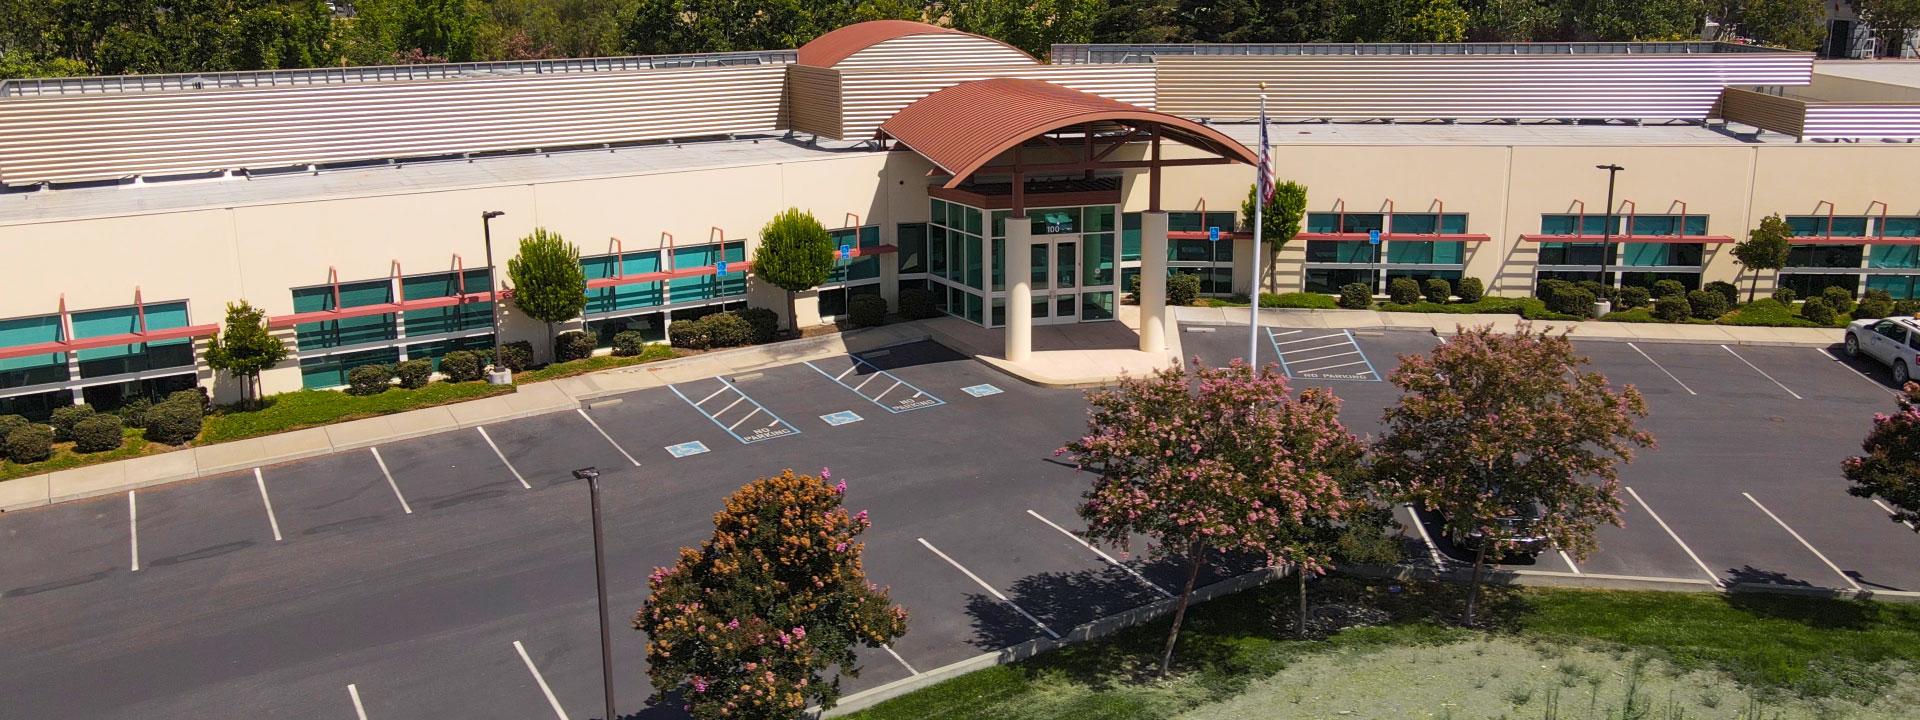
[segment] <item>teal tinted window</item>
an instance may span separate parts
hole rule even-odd
[[[384,341],[396,338],[396,314],[379,314],[359,317],[300,324],[296,326],[296,345],[302,352]],[[392,282],[383,280],[339,284],[338,289],[338,304],[340,309],[393,303]],[[335,309],[334,289],[331,285],[292,290],[295,313],[303,313]]]
[[[1377,213],[1346,214],[1332,213],[1309,213],[1307,220],[1307,232],[1324,233],[1368,233],[1373,230],[1386,230],[1384,223],[1385,215]]]
[[[1581,235],[1602,236],[1606,234],[1607,222],[1606,216],[1552,215],[1542,215],[1541,234],[1554,235]]]
[[[871,279],[879,277],[879,256],[871,253],[881,245],[878,225],[855,229],[851,228],[831,231],[830,236],[835,249],[851,248],[867,254],[861,256],[839,259],[826,282],[831,283]]]
[[[1236,214],[1232,212],[1209,212],[1205,213],[1195,212],[1169,212],[1168,217],[1169,232],[1205,232],[1211,227],[1218,227],[1224,233],[1232,233],[1235,229]]]
[[[1111,206],[1092,206],[1085,209],[1085,225],[1084,232],[1112,232],[1115,228],[1115,208]]]
[[[963,230],[965,227],[964,214],[967,208],[956,204],[948,203],[946,206],[946,224],[950,229]]]
[[[1867,264],[1871,268],[1913,268],[1920,267],[1920,246],[1910,245],[1871,245]]]
[[[676,303],[705,300],[745,294],[745,274],[731,267],[728,276],[708,275],[676,279],[669,282],[669,302]],[[682,270],[714,266],[723,259],[731,264],[745,261],[744,243],[728,242],[723,250],[720,244],[709,244],[675,249],[673,253],[674,270]]]
[[[1857,245],[1804,244],[1791,246],[1787,267],[1837,268],[1860,268],[1865,246]]]
[[[1306,261],[1312,263],[1363,263],[1374,262],[1376,246],[1364,242],[1333,241],[1308,241]]]
[[[1637,216],[1630,218],[1628,225],[1628,233],[1635,235],[1662,236],[1681,235],[1704,235],[1708,230],[1708,217],[1690,215],[1685,217],[1684,233],[1680,232],[1682,217],[1675,215],[1656,215],[1654,216]]]
[[[1210,262],[1216,260],[1223,263],[1233,260],[1233,241],[1223,234],[1222,239],[1218,241],[1207,239],[1178,239],[1169,241],[1168,260],[1188,262]]]
[[[1123,213],[1122,218],[1121,249],[1121,261],[1136,261],[1141,259],[1141,215],[1137,213]]]
[[[491,327],[492,319],[492,302],[470,302],[447,307],[406,311],[402,319],[408,335],[418,336]],[[462,273],[446,272],[402,278],[403,299],[411,301],[454,296],[461,294],[485,292],[489,288],[490,274],[485,268]]]
[[[939,199],[930,199],[930,220],[933,224],[942,225],[947,225],[946,211],[947,203]]]
[[[1703,245],[1698,243],[1625,243],[1620,253],[1620,264],[1626,266],[1700,266],[1703,260]]]
[[[65,353],[50,353],[24,357],[0,359],[0,387],[10,388],[54,382],[63,382],[69,379]],[[61,320],[55,315],[0,320],[0,347],[14,347],[61,341]]]
[[[1396,239],[1386,243],[1386,262],[1393,264],[1459,264],[1463,263],[1464,242],[1409,241]]]
[[[1083,274],[1086,285],[1097,286],[1109,285],[1114,282],[1113,271],[1115,266],[1113,234],[1108,233],[1084,235],[1082,243],[1082,254]]]
[[[98,377],[170,367],[191,366],[194,361],[192,340],[183,338],[164,342],[140,343],[83,350],[77,352],[82,378]],[[132,307],[71,313],[71,322],[75,338],[80,339],[129,334],[140,331],[139,311]],[[148,304],[145,309],[146,328],[151,331],[185,327],[189,324],[186,302]]]
[[[391,364],[399,361],[399,348],[384,348],[359,352],[344,353],[300,360],[303,386],[308,389],[321,389],[347,385],[347,375],[353,368],[370,364]]]
[[[1407,234],[1465,234],[1467,226],[1467,216],[1463,214],[1448,213],[1443,216],[1430,213],[1396,214],[1392,216],[1391,231],[1394,235]]]
[[[407,345],[408,359],[425,359],[430,361],[437,372],[440,361],[447,353],[458,350],[477,351],[492,351],[492,338],[490,334],[440,341]]]
[[[979,235],[983,233],[982,218],[982,211],[972,208],[966,208],[964,215],[965,229],[969,234]]]
[[[1047,208],[1029,211],[1030,230],[1033,235],[1056,234],[1069,234],[1081,232],[1081,208]]]
[[[976,236],[968,235],[965,239],[965,252],[966,256],[965,281],[968,286],[977,289],[982,289],[983,278],[984,258],[982,251],[982,239]]]
[[[1004,277],[1005,259],[1005,238],[996,237],[990,241],[991,251],[991,267],[990,272],[993,291],[1003,291],[1005,287]]]
[[[1920,218],[1886,218],[1878,234],[1885,237],[1920,237]]]
[[[1825,216],[1788,216],[1786,221],[1795,236],[1829,236],[1829,218]],[[1831,221],[1831,237],[1865,237],[1867,229],[1867,217],[1833,217]]]
[[[928,229],[924,223],[909,223],[897,225],[896,236],[897,251],[895,260],[898,274],[922,273],[927,271],[926,260],[926,248]]]
[[[1886,292],[1895,299],[1912,299],[1916,297],[1916,280],[1920,280],[1920,276],[1906,275],[1868,275],[1867,280],[1867,289],[1872,290],[1881,290]]]
[[[589,315],[607,313],[636,308],[660,305],[664,301],[663,282],[656,281],[587,289],[587,304],[584,312]],[[661,271],[659,250],[625,254],[621,256],[605,255],[581,258],[581,265],[588,281],[620,276],[628,277]]]

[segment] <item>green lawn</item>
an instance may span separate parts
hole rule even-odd
[[[678,352],[667,345],[646,345],[641,355],[629,356],[597,355],[585,359],[553,364],[540,368],[517,373],[514,379],[516,383],[521,384],[546,381],[604,370],[674,358],[678,356]]]
[[[1504,704],[1497,717],[1608,718],[1599,706],[1656,686],[1676,711],[1722,707],[1711,716],[1735,718],[1743,698],[1757,698],[1765,718],[1797,718],[1797,709],[1810,703],[1866,711],[1832,717],[1899,718],[1910,708],[1885,699],[1920,697],[1913,669],[1920,668],[1920,606],[1769,596],[1494,588],[1486,601],[1491,630],[1464,630],[1448,623],[1460,607],[1460,585],[1400,584],[1335,576],[1312,585],[1315,607],[1365,608],[1376,614],[1369,626],[1351,627],[1322,640],[1293,640],[1277,623],[1292,610],[1294,585],[1290,579],[1194,608],[1181,638],[1174,678],[1158,679],[1151,672],[1167,626],[1160,622],[1014,664],[982,670],[915,692],[850,716],[864,720],[1057,718],[1071,720],[1170,718],[1443,717],[1452,714],[1448,696]],[[1418,687],[1410,707],[1379,704],[1404,687]],[[1654,674],[1642,688],[1638,674]]]
[[[201,445],[225,442],[311,427],[471,400],[513,392],[513,386],[498,386],[480,382],[451,383],[435,382],[417,389],[394,388],[375,395],[359,396],[331,390],[305,390],[275,395],[268,398],[265,407],[255,410],[242,410],[235,406],[223,407],[208,415],[197,443]]]
[[[1604,316],[1602,320],[1610,322],[1641,323],[1668,323],[1668,321],[1655,317],[1650,307],[1640,307],[1614,311]],[[1683,322],[1670,324],[1713,324],[1713,321],[1694,318],[1688,318]]]
[[[51,457],[44,461],[26,464],[15,463],[10,460],[0,459],[0,480],[30,476],[94,464],[128,459],[146,454],[151,451],[164,451],[169,447],[149,442],[142,436],[143,430],[128,427],[124,432],[124,442],[120,448],[96,453],[79,453],[74,451],[71,441],[56,443]]]
[[[1719,318],[1717,322],[1724,325],[1745,326],[1799,327],[1824,327],[1797,315],[1796,307],[1780,303],[1770,298],[1762,298],[1737,309]],[[1845,327],[1852,317],[1843,315],[1837,319],[1832,327]]]
[[[1577,320],[1581,318],[1548,311],[1544,302],[1533,298],[1485,297],[1478,302],[1438,304],[1424,301],[1408,304],[1398,304],[1390,302],[1378,303],[1377,308],[1382,311],[1458,314],[1511,314],[1534,320]]]

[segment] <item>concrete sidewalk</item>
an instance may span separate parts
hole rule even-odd
[[[1655,323],[1588,321],[1532,321],[1535,328],[1565,329],[1579,339],[1769,346],[1825,347],[1841,343],[1844,333],[1841,329],[1757,327]],[[1523,319],[1513,314],[1459,314],[1387,312],[1368,310],[1260,309],[1262,326],[1344,329],[1395,329],[1429,331],[1442,335],[1452,335],[1462,326],[1492,325],[1502,331],[1512,331]],[[1247,308],[1178,307],[1174,313],[1180,322],[1207,324],[1246,325],[1251,311]]]
[[[343,450],[367,447],[441,432],[579,408],[596,397],[813,359],[818,359],[928,339],[929,333],[917,323],[902,323],[776,343],[713,352],[550,381],[521,385],[511,394],[193,448],[4,481],[0,481],[0,512],[128,491],[142,487],[287,462]]]
[[[985,327],[952,316],[923,321],[933,339],[954,350],[973,356],[984,364],[1030,384],[1047,387],[1080,388],[1111,384],[1125,376],[1142,377],[1184,361],[1177,319],[1169,312],[1164,333],[1168,349],[1160,354],[1139,351],[1140,308],[1126,304],[1118,307],[1117,321],[1035,326],[1032,335],[1032,356],[1028,361],[1016,363],[1004,359],[1005,330]]]

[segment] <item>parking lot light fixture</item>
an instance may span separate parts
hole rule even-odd
[[[602,517],[600,503],[599,471],[594,466],[572,470],[573,478],[586,480],[589,486],[598,607],[597,617],[600,633],[606,718],[616,718],[611,651],[611,639],[608,621],[608,599],[603,542]]]
[[[490,228],[491,220],[506,214],[502,211],[488,210],[481,213],[487,265],[489,273],[489,291],[492,297],[491,308],[491,320],[493,347],[488,378],[490,384],[502,385],[511,383],[511,372],[501,360],[500,312],[501,306],[499,295],[499,280],[493,257]]]
[[[1605,219],[1603,229],[1603,244],[1600,268],[1600,282],[1605,286],[1613,286],[1608,277],[1608,261],[1613,249],[1614,220],[1615,216],[1614,197],[1617,174],[1625,168],[1616,164],[1596,165],[1596,169],[1604,170],[1609,173]],[[1601,298],[1595,298],[1597,303]]]

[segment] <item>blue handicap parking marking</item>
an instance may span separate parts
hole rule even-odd
[[[1268,339],[1285,375],[1290,378],[1317,380],[1380,381],[1381,377],[1350,331],[1265,328]]]
[[[676,459],[709,452],[709,448],[702,442],[697,440],[664,447]]]
[[[963,392],[965,392],[969,395],[976,398],[999,394],[1003,392],[1000,388],[991,384],[980,384],[963,388]]]
[[[839,426],[861,421],[863,418],[852,410],[847,410],[818,416],[831,426]]]
[[[741,442],[747,444],[800,433],[799,429],[784,421],[725,378],[716,377],[706,381],[685,384],[686,392],[679,386],[668,385],[669,389],[703,415]]]
[[[857,356],[848,355],[830,360],[823,360],[818,363],[806,360],[805,364],[829,379],[892,413],[900,413],[943,405],[944,401],[887,371],[878,368]]]

